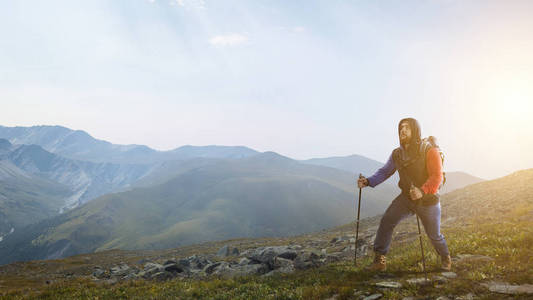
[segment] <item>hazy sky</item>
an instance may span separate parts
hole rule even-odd
[[[260,151],[272,150],[296,159],[359,154],[384,162],[397,143],[397,122],[406,115],[420,119],[423,135],[436,135],[447,157],[445,168],[450,171],[461,170],[485,178],[495,178],[533,165],[533,1],[442,0],[400,1],[292,1],[158,0],[16,1],[0,0],[0,126],[58,125],[84,130],[97,138],[120,144],[144,144],[162,151],[184,145],[245,145]]]

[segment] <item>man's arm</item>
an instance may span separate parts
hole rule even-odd
[[[422,185],[421,190],[426,194],[436,194],[441,183],[443,179],[442,170],[442,160],[439,152],[437,148],[433,146],[428,152],[426,156],[426,165],[427,171],[429,176],[425,183]]]
[[[367,178],[368,184],[369,186],[374,187],[380,184],[393,175],[396,170],[396,168],[393,159],[392,154],[391,154],[385,165],[381,168],[373,175],[371,177]]]

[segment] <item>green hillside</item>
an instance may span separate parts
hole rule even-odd
[[[60,207],[64,204],[64,199],[71,195],[71,191],[65,186],[29,175],[10,163],[5,161],[0,161],[0,173],[3,174],[0,179],[0,236],[4,236],[13,229],[17,230],[22,227],[38,221],[58,215]]]
[[[431,284],[423,285],[408,280],[423,278],[420,265],[420,252],[417,238],[405,238],[405,233],[415,233],[416,221],[412,218],[401,224],[394,235],[392,250],[388,257],[389,270],[385,274],[363,271],[363,267],[371,262],[369,256],[360,258],[358,267],[354,267],[352,257],[317,268],[269,276],[248,276],[228,278],[213,276],[203,280],[179,277],[166,281],[152,281],[141,279],[118,281],[96,281],[90,276],[95,264],[115,265],[126,262],[133,264],[140,259],[143,261],[215,251],[222,243],[205,244],[162,251],[142,252],[109,251],[88,255],[77,256],[61,260],[21,263],[0,267],[0,285],[11,287],[1,291],[4,299],[13,299],[38,297],[42,299],[167,299],[171,298],[188,299],[365,299],[435,299],[532,299],[533,268],[533,189],[530,184],[533,180],[533,169],[511,174],[503,178],[472,185],[443,196],[443,232],[447,239],[454,262],[452,270],[455,276],[443,277],[438,269],[435,253],[430,250],[425,253]],[[323,232],[288,238],[225,241],[233,244],[258,246],[295,243],[303,244],[307,241],[328,240],[342,232],[353,231],[353,223]],[[364,219],[361,232],[374,231],[379,218]],[[379,288],[379,282],[396,282],[402,286],[396,288]],[[430,249],[429,242],[424,238],[425,249]],[[52,280],[47,285],[44,278]]]
[[[162,184],[115,194],[108,194],[56,218],[24,229],[0,246],[0,264],[18,260],[53,258],[108,249],[160,249],[216,240],[246,237],[285,236],[310,232],[347,223],[353,218],[355,207],[355,179],[353,175],[336,169],[303,164],[274,153],[266,153],[239,160],[227,160],[179,171],[177,176]],[[365,191],[364,216],[371,216],[382,212],[392,198],[394,189],[386,187]]]

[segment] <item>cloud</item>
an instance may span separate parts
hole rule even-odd
[[[224,35],[220,35],[213,37],[209,39],[209,43],[215,46],[233,46],[237,45],[242,44],[248,41],[248,39],[246,36],[239,34],[234,33],[232,34]]]
[[[296,26],[298,27],[294,27],[291,29],[295,32],[300,33],[305,31],[306,30],[305,27],[301,26]]]
[[[205,0],[171,0],[170,3],[171,6],[174,6],[176,4],[181,7],[189,8],[204,9],[206,8]]]

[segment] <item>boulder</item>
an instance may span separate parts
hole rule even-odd
[[[250,264],[257,263],[256,261],[251,260],[246,257],[244,257],[240,259],[238,264],[241,266]]]
[[[518,294],[533,294],[533,285],[531,284],[513,285],[508,283],[502,282],[489,282],[487,283],[482,283],[482,285],[488,288],[491,292],[495,292],[497,293],[513,295]]]
[[[279,257],[287,259],[295,259],[298,253],[287,246],[274,246],[272,247],[262,247],[258,248],[253,251],[251,251],[247,257],[252,260],[262,263],[266,263],[272,265],[273,261],[275,257]]]
[[[137,275],[144,278],[152,278],[154,274],[162,272],[165,272],[164,267],[162,265],[154,263],[146,263],[144,267],[144,270]]]
[[[313,252],[309,251],[304,251],[298,255],[294,261],[294,267],[297,269],[305,269],[313,267],[317,267],[321,265],[322,263],[320,260],[320,256]]]
[[[217,266],[213,268],[212,275],[220,276],[226,278],[230,278],[236,276],[238,272],[232,268],[228,262],[222,261],[223,262],[218,262]]]
[[[163,267],[165,271],[172,273],[181,273],[185,271],[184,268],[181,267],[175,262],[168,263],[168,261],[167,261],[167,265],[166,263]]]
[[[222,262],[214,262],[204,267],[203,271],[207,274],[209,275],[209,274],[213,273],[216,268],[221,265]]]
[[[132,272],[131,268],[126,264],[121,264],[123,265],[116,266],[111,268],[110,271],[111,276],[120,277],[124,276]]]
[[[294,272],[295,269],[294,262],[291,260],[279,257],[275,257],[274,261],[272,266],[276,273],[290,273]]]
[[[220,257],[237,256],[239,255],[239,251],[237,248],[233,247],[229,247],[228,245],[224,245],[223,247],[219,249],[216,255]]]
[[[190,267],[191,265],[189,260],[187,259],[179,259],[177,262],[177,264],[180,268],[185,269],[191,268]]]
[[[203,268],[211,263],[212,262],[208,260],[204,257],[196,255],[194,255],[189,257],[188,258],[190,268],[195,269],[203,269]]]

